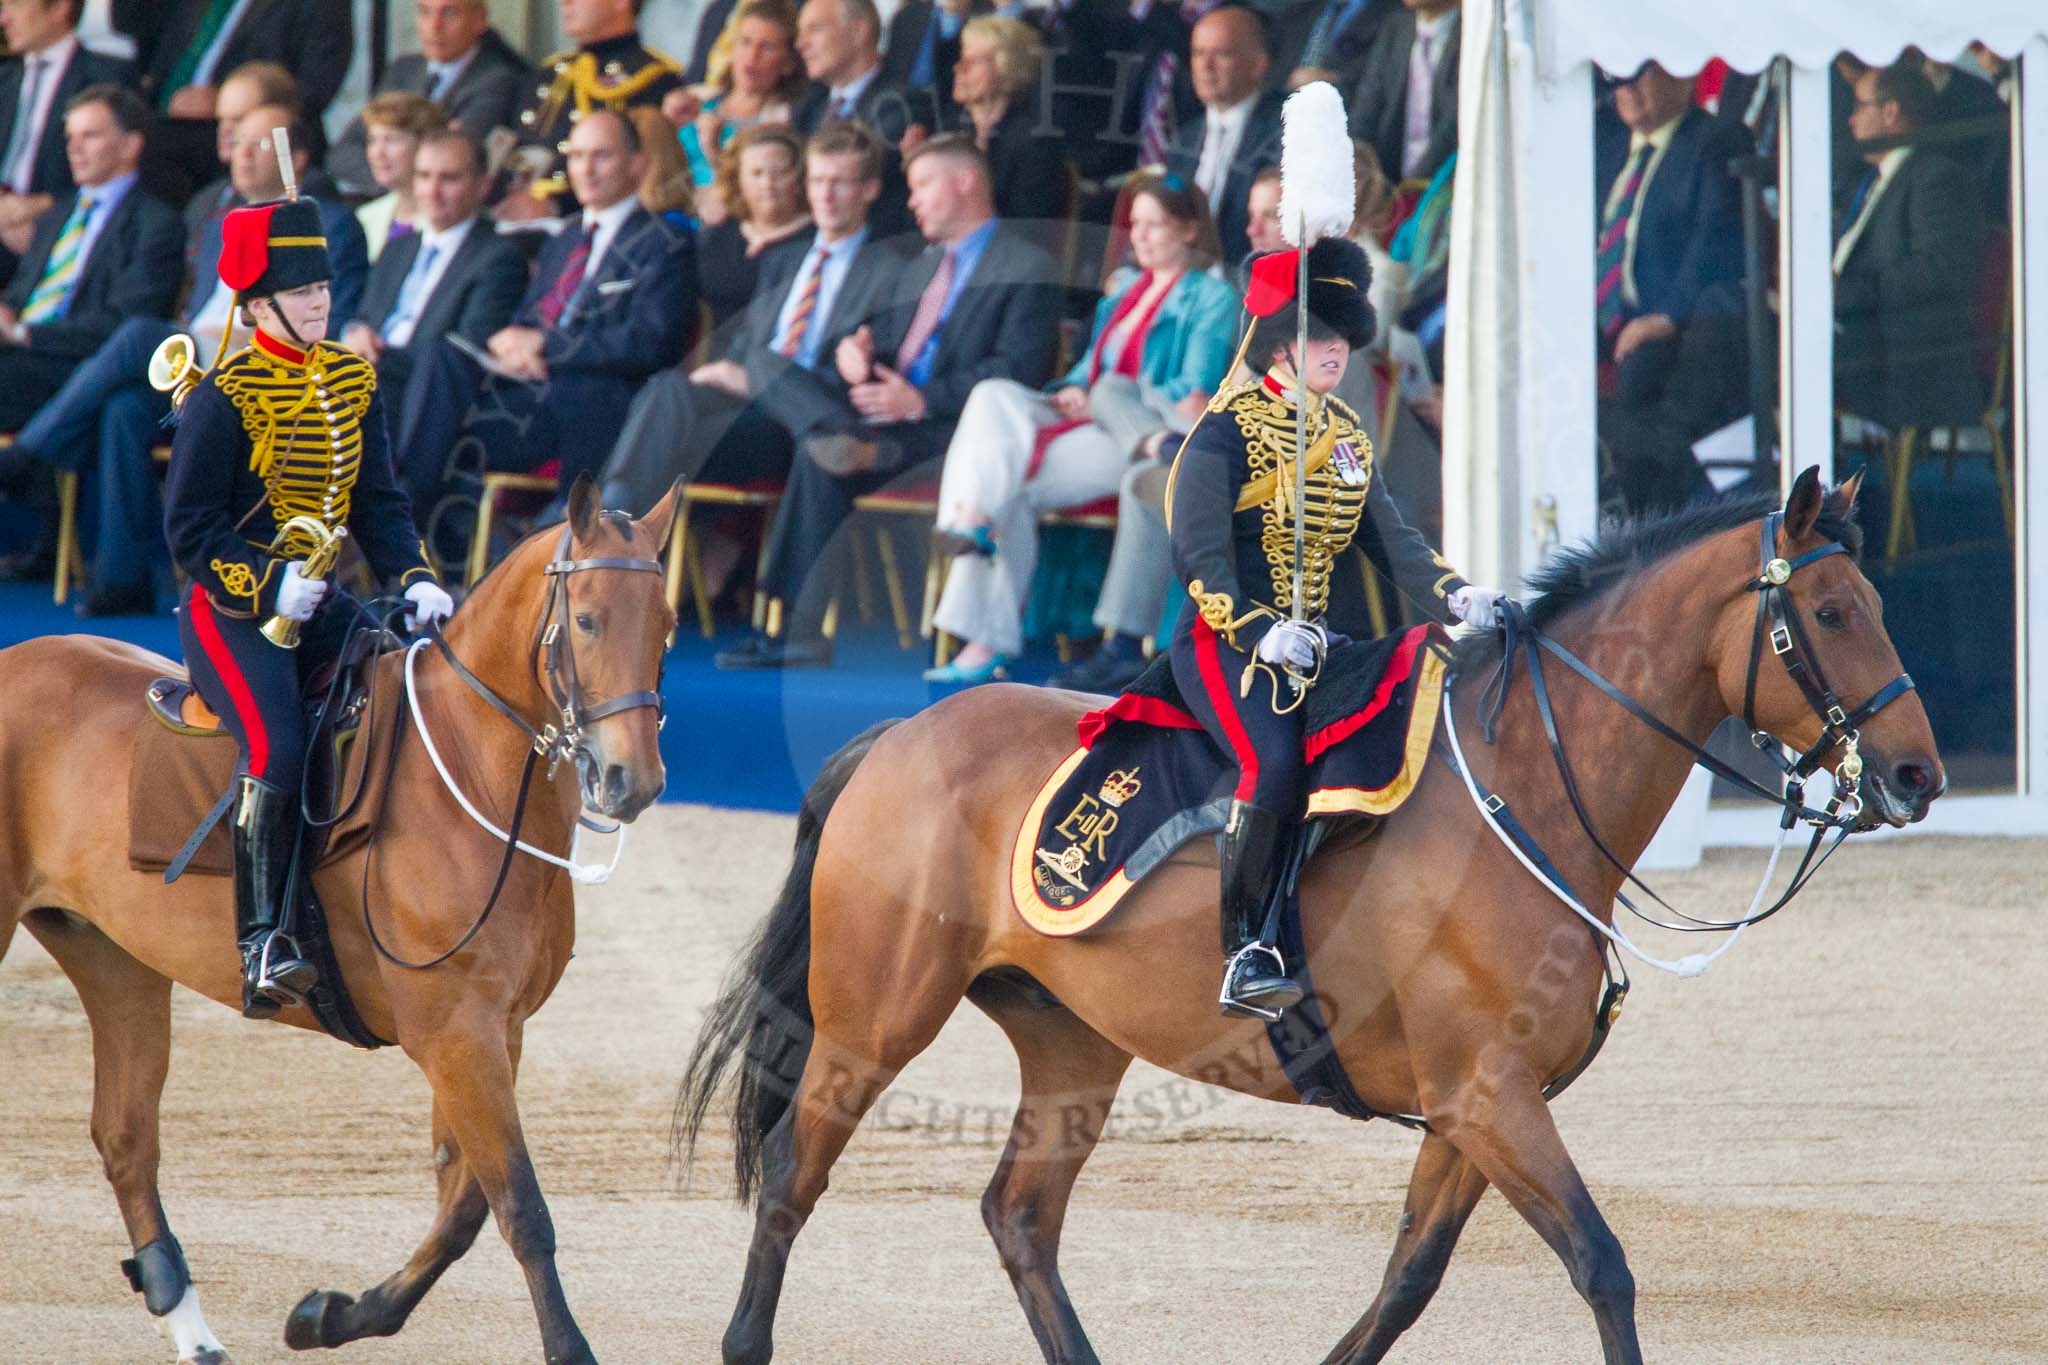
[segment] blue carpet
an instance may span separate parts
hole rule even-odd
[[[723,672],[713,665],[714,652],[742,638],[736,626],[723,629],[716,641],[705,641],[687,613],[662,681],[668,719],[661,743],[669,780],[664,800],[793,813],[824,762],[845,742],[878,720],[911,715],[949,690],[924,683],[920,675],[929,653],[903,651],[887,626],[850,628],[842,632],[834,668],[789,672]],[[167,610],[156,616],[82,621],[52,601],[48,585],[0,586],[0,647],[47,634],[88,632],[127,641],[176,659],[182,654],[175,621]],[[1024,680],[1041,681],[1053,666],[1050,657],[1026,661],[1015,673]]]

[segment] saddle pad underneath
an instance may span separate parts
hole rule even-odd
[[[1022,820],[1011,854],[1012,905],[1033,929],[1050,936],[1076,936],[1106,919],[1127,892],[1189,840],[1219,832],[1226,822],[1238,775],[1236,764],[1220,750],[1182,703],[1163,666],[1155,666],[1137,688],[1079,722],[1080,744],[1043,783]],[[1400,636],[1347,647],[1334,654],[1317,689],[1325,705],[1309,709],[1304,743],[1309,772],[1309,816],[1391,815],[1411,793],[1427,760],[1439,710],[1448,654],[1435,627],[1418,627]]]

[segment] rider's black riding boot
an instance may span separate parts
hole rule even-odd
[[[236,934],[242,953],[244,984],[242,1013],[249,1018],[270,1018],[286,1005],[301,1005],[317,979],[317,968],[300,958],[295,941],[279,931],[292,860],[302,832],[297,796],[254,777],[241,777],[233,830]]]
[[[1286,821],[1276,813],[1239,801],[1233,803],[1222,846],[1221,889],[1222,946],[1228,960],[1219,1001],[1225,1014],[1274,1019],[1301,1000],[1303,991],[1287,974],[1278,950],[1259,941],[1286,850]]]

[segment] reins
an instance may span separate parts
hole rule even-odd
[[[523,852],[566,871],[580,884],[608,881],[623,855],[627,837],[624,826],[596,821],[579,809],[577,827],[618,835],[609,864],[576,864],[574,836],[567,859],[519,839],[538,760],[548,759],[547,778],[552,781],[561,762],[584,758],[587,726],[607,717],[650,706],[665,721],[659,690],[637,691],[585,704],[571,639],[563,627],[569,613],[567,578],[574,573],[592,571],[663,572],[655,561],[624,557],[569,558],[573,531],[565,527],[554,556],[541,570],[549,582],[548,598],[527,657],[540,674],[553,708],[553,719],[535,727],[461,661],[436,624],[406,650],[403,680],[410,713],[434,769],[463,812],[504,845],[491,893],[478,917],[452,946],[428,960],[414,962],[396,956],[379,938],[370,913],[369,889],[375,843],[365,852],[362,903],[366,933],[379,955],[392,965],[409,970],[425,970],[445,962],[469,944],[486,924],[500,898],[516,853]],[[523,734],[528,742],[509,829],[500,829],[479,812],[451,775],[426,725],[415,677],[416,659],[431,644],[457,678]]]

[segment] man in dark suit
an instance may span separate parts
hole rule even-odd
[[[1205,193],[1218,228],[1226,262],[1235,264],[1249,251],[1247,201],[1252,179],[1263,166],[1280,161],[1282,91],[1261,91],[1271,61],[1260,17],[1240,4],[1213,9],[1196,23],[1191,40],[1189,72],[1204,113],[1177,130],[1167,156],[1167,168]]]
[[[757,636],[717,657],[721,668],[820,667],[831,660],[821,627],[834,585],[842,580],[835,551],[855,498],[891,484],[934,476],[971,388],[985,378],[1008,378],[1034,388],[1050,380],[1055,359],[1059,302],[1055,266],[1041,249],[995,220],[986,159],[968,138],[942,135],[915,149],[908,164],[912,208],[929,247],[904,270],[870,318],[837,344],[830,374],[791,370],[763,398],[774,418],[797,437],[799,452],[771,531],[763,590],[783,603],[784,639]]]
[[[883,49],[882,80],[903,87],[934,93],[939,119],[948,124],[955,122],[955,106],[952,101],[952,73],[959,54],[960,33],[969,19],[992,11],[990,0],[905,0],[890,19]]]
[[[1457,86],[1461,26],[1458,0],[1401,0],[1402,10],[1389,14],[1379,29],[1350,102],[1352,134],[1372,145],[1391,181],[1429,180],[1457,145]]]
[[[1353,89],[1361,77],[1373,42],[1388,16],[1400,7],[1396,0],[1295,0],[1277,13],[1273,20],[1275,71],[1285,74],[1284,84],[1289,90],[1316,80],[1326,81],[1342,92]]]
[[[1187,74],[1193,7],[1161,0],[1051,0],[1036,16],[1046,37],[1048,70],[1030,104],[1040,126],[1059,130],[1066,137],[1066,153],[1081,177],[1097,181],[1115,180],[1140,164],[1162,161],[1175,129],[1202,111]],[[1108,195],[1096,209],[1107,211]]]
[[[127,83],[132,71],[128,63],[83,49],[76,34],[77,0],[15,0],[0,6],[0,28],[13,59],[0,66],[0,285],[10,278],[38,217],[60,196],[74,187],[66,152],[64,117],[72,99],[89,85]]]
[[[374,364],[386,411],[403,411],[404,393],[420,352],[444,335],[461,335],[480,347],[511,321],[527,284],[527,265],[513,244],[496,233],[493,220],[479,209],[489,182],[482,145],[466,131],[447,129],[424,137],[415,155],[413,194],[418,213],[417,230],[390,243],[373,268],[356,316],[343,327],[340,343]]]
[[[890,80],[883,72],[880,50],[881,23],[873,0],[807,0],[800,12],[796,45],[811,83],[793,111],[793,124],[807,136],[833,123],[853,120],[876,132],[884,148],[883,191],[870,217],[876,232],[886,237],[908,228],[907,195],[900,155],[903,138],[913,125],[934,132],[939,125],[935,104],[929,93]]]
[[[579,120],[569,139],[568,174],[582,212],[541,250],[532,282],[509,325],[489,336],[490,371],[449,337],[418,357],[394,451],[417,516],[430,518],[451,476],[479,477],[483,469],[523,471],[557,458],[564,491],[580,473],[596,473],[617,437],[636,389],[649,375],[677,363],[686,352],[697,308],[691,239],[641,207],[635,195],[646,167],[637,132],[625,115],[595,109]]]
[[[774,394],[796,369],[818,376],[830,370],[837,343],[877,309],[902,264],[901,253],[869,232],[868,214],[881,189],[882,149],[872,131],[846,122],[815,135],[806,146],[806,192],[816,232],[769,249],[762,260],[756,290],[715,359],[687,373],[678,368],[657,374],[641,389],[605,467],[602,487],[605,506],[638,510],[652,505],[676,479],[749,482],[786,479],[795,450],[793,433],[774,417]]]
[[[1920,64],[1910,56],[1891,67],[1866,69],[1857,79],[1850,126],[1868,166],[1839,224],[1833,265],[1836,278],[1836,405],[1892,428],[1969,424],[1980,420],[1987,400],[1974,367],[1973,303],[1986,223],[1983,197],[1968,171],[1933,147],[1914,145],[1935,106],[1934,93]]]
[[[521,105],[530,94],[535,74],[529,64],[490,26],[488,0],[420,0],[416,7],[417,32],[421,50],[392,60],[376,90],[413,93],[436,101],[461,129],[480,141],[500,127],[515,127]],[[327,169],[343,186],[370,192],[373,183],[365,154],[366,131],[360,116],[352,120],[327,156]]]

